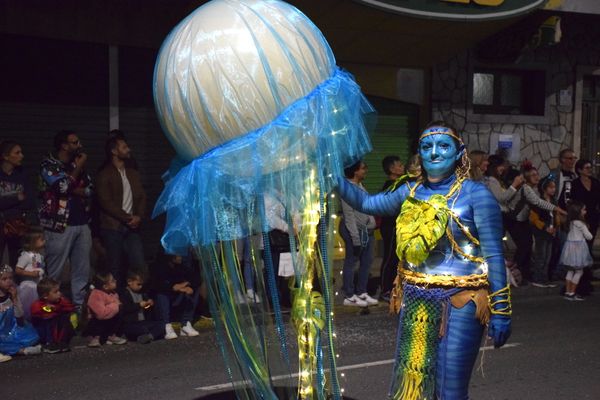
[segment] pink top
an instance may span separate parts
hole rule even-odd
[[[105,320],[113,318],[119,311],[119,307],[120,303],[118,293],[108,293],[98,289],[93,289],[89,295],[87,306],[91,317],[100,320]]]

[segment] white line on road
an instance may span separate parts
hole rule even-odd
[[[339,367],[336,369],[340,371],[350,370],[390,364],[394,363],[394,359],[386,359],[388,360],[383,360],[365,363],[356,364]],[[232,383],[227,383],[207,386],[197,387],[193,390],[202,391],[213,391],[230,388],[233,386],[237,386],[250,384],[250,381],[239,381]],[[274,381],[298,377],[298,372],[290,375],[280,375],[272,377],[271,380]],[[502,349],[520,346],[520,343],[510,343],[503,346]],[[494,346],[485,346],[480,348],[480,351],[494,349]]]

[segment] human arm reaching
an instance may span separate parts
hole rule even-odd
[[[395,216],[399,213],[402,203],[406,196],[406,191],[404,186],[392,192],[384,192],[374,195],[370,195],[357,187],[344,178],[338,178],[338,192],[342,199],[354,209],[369,215],[391,216]]]

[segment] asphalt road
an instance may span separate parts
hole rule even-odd
[[[0,399],[54,400],[85,399],[170,399],[235,398],[230,396],[215,397],[215,393],[227,391],[228,381],[212,327],[206,322],[199,337],[156,342],[146,345],[131,343],[124,346],[104,346],[100,349],[88,349],[81,338],[75,339],[73,351],[65,354],[19,357],[0,365]],[[600,399],[600,288],[584,302],[568,302],[559,297],[557,289],[528,288],[515,289],[513,334],[507,346],[501,349],[483,349],[471,382],[471,398],[476,399],[497,400]],[[386,399],[391,371],[395,337],[395,318],[389,316],[384,306],[375,307],[368,315],[360,315],[356,310],[339,306],[336,310],[337,348],[340,355],[338,366],[344,376],[341,381],[346,397],[359,400]]]

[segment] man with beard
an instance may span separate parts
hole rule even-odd
[[[124,285],[125,269],[122,264],[125,255],[130,267],[145,270],[143,246],[140,234],[140,227],[146,208],[146,194],[142,185],[139,173],[136,169],[130,167],[131,151],[123,135],[110,135],[105,145],[106,159],[105,165],[97,175],[97,199],[99,210],[100,235],[106,251],[106,265],[117,281],[119,285]]]
[[[50,153],[41,163],[41,193],[42,203],[39,211],[40,225],[44,228],[46,241],[46,265],[49,277],[60,282],[63,268],[68,258],[70,264],[72,300],[75,305],[79,307],[83,304],[89,276],[90,264],[91,235],[89,226],[90,212],[90,200],[92,192],[91,178],[85,171],[87,156],[82,150],[82,144],[74,131],[62,130],[54,136],[54,152]]]

